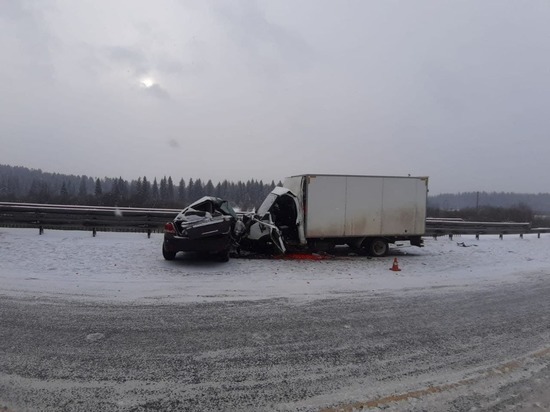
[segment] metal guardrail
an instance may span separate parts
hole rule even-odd
[[[521,235],[531,233],[536,233],[540,235],[542,233],[550,233],[550,228],[531,228],[531,224],[527,222],[520,223],[512,222],[478,222],[466,221],[459,219],[443,219],[427,218],[425,236],[435,236],[433,237],[448,235],[464,235],[469,234],[478,236],[481,235],[497,235],[501,236],[511,234],[517,234]]]
[[[161,230],[165,223],[172,220],[182,209],[156,209],[116,207],[58,205],[30,204],[0,202],[0,226],[48,228],[83,230],[137,231],[146,232]]]
[[[182,209],[159,209],[69,205],[58,205],[0,202],[0,226],[9,227],[26,227],[44,229],[64,229],[102,231],[122,231],[145,232],[150,233],[162,230],[165,223],[172,220]],[[437,236],[469,234],[478,235],[494,235],[539,233],[550,233],[550,228],[531,228],[529,223],[489,222],[471,222],[458,219],[443,219],[427,218],[425,236]]]

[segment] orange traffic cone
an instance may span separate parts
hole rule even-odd
[[[401,271],[401,270],[398,265],[398,261],[397,258],[394,258],[393,264],[391,268],[390,269],[390,270],[395,271]]]

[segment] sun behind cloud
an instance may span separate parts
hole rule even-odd
[[[140,80],[140,85],[145,88],[149,88],[155,85],[155,81],[153,78],[149,77],[145,77]]]

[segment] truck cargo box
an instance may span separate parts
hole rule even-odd
[[[351,175],[312,175],[308,174],[285,178],[284,187],[291,190],[297,197],[304,216],[303,229],[306,238],[344,238],[381,236],[401,238],[424,235],[425,227],[428,177],[365,176]]]

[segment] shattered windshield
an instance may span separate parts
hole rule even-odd
[[[230,206],[229,202],[225,201],[223,201],[219,206],[219,210],[223,212],[224,214],[229,215],[236,219],[237,219],[237,215],[233,208]]]

